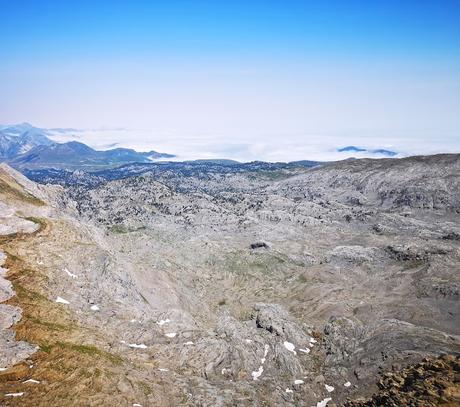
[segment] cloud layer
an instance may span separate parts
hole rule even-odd
[[[385,157],[385,155],[369,151],[357,152],[352,151],[338,152],[339,148],[352,145],[361,147],[369,150],[386,149],[397,152],[399,157],[410,155],[429,154],[444,152],[459,152],[458,140],[454,138],[442,140],[418,140],[414,138],[394,138],[382,137],[377,139],[366,137],[352,137],[296,134],[288,136],[276,135],[267,136],[255,142],[250,142],[251,138],[238,136],[227,138],[207,136],[160,136],[151,131],[122,129],[89,129],[65,131],[53,130],[51,139],[61,142],[75,140],[81,141],[97,149],[108,149],[116,147],[123,147],[134,148],[139,151],[146,151],[153,150],[175,154],[175,160],[211,159],[221,158],[232,159],[240,161],[251,161],[258,160],[275,162],[280,161],[313,160],[327,161],[332,160],[339,160],[351,157],[362,158],[366,157],[377,158]],[[378,143],[379,139],[385,142]]]

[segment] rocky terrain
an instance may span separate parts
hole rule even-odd
[[[74,406],[210,406],[459,405],[457,357],[460,351],[459,297],[460,293],[460,155],[441,155],[400,159],[355,160],[312,166],[300,165],[283,166],[256,164],[241,167],[223,163],[183,163],[169,166],[135,165],[94,173],[44,170],[27,175],[48,185],[36,184],[4,165],[0,171],[0,248],[3,254],[2,285],[1,340],[9,343],[0,360],[0,405],[45,406],[58,404]]]

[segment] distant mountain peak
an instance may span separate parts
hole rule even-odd
[[[347,146],[342,148],[341,148],[336,151],[341,152],[363,152],[368,150],[361,148],[354,146]]]
[[[340,152],[350,152],[354,153],[363,152],[372,154],[377,155],[389,157],[393,157],[398,155],[398,153],[394,151],[385,149],[368,149],[351,145],[352,146],[347,146],[342,148],[338,148],[337,151]]]
[[[0,125],[0,160],[4,160],[17,168],[50,168],[50,167],[75,169],[92,167],[114,166],[129,163],[148,163],[160,158],[171,158],[175,155],[160,153],[155,151],[143,152],[138,152],[133,149],[123,148],[118,148],[102,151],[96,150],[81,142],[73,140],[65,143],[58,143],[48,138],[50,130],[37,128],[28,123],[23,123],[14,125]]]

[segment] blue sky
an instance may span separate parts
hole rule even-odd
[[[460,144],[460,2],[444,0],[430,1],[223,1],[0,1],[0,53],[0,123],[28,121],[41,127],[72,127],[87,129],[79,135],[85,141],[99,147],[115,142],[128,146],[162,147],[174,150],[194,149],[210,156],[226,155],[232,158],[297,159],[309,155],[319,156],[322,141],[326,152],[337,146],[360,143],[370,147],[391,146],[405,153],[459,151]],[[103,138],[94,130],[103,127],[131,130],[117,136],[106,131]]]

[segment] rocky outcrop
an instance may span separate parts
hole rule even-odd
[[[378,383],[378,392],[368,400],[350,401],[344,403],[343,407],[380,407],[387,406],[391,407],[408,406],[433,407],[436,406],[455,406],[460,404],[460,382],[459,378],[460,370],[460,358],[453,356],[443,356],[437,359],[426,359],[420,363],[400,371],[385,373],[382,378]]]
[[[17,307],[2,303],[14,296],[14,291],[12,287],[11,282],[6,279],[6,275],[8,270],[2,267],[6,260],[6,255],[0,249],[0,369],[4,370],[18,363],[37,351],[37,347],[30,344],[24,341],[15,341],[15,334],[10,328],[21,319],[21,309]]]

